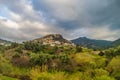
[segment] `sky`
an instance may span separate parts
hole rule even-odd
[[[70,40],[73,39],[80,37],[84,37],[83,36],[94,39],[113,40],[120,38],[120,0],[0,0],[0,38],[9,40],[14,41],[23,41],[35,39],[35,38],[39,38],[48,34],[59,34],[63,35],[63,37]]]

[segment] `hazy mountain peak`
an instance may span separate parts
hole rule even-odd
[[[80,38],[87,39],[87,37],[83,36],[85,37],[78,37]]]

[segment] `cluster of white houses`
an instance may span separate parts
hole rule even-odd
[[[58,39],[59,40],[54,40],[54,37],[50,36],[48,37],[47,37],[39,39],[33,40],[36,42],[42,43],[44,45],[49,45],[53,46],[58,45],[70,46],[74,46],[75,45],[71,42],[66,40],[66,42],[64,38],[63,41],[61,41]]]
[[[2,42],[4,43],[0,43],[0,45],[9,46],[12,44],[10,43],[6,43]]]

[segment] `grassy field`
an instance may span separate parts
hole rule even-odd
[[[0,80],[19,80],[14,78],[13,78],[1,75],[0,76]]]

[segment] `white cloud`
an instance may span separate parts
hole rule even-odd
[[[120,30],[117,30],[113,31],[115,30],[111,31],[109,28],[110,25],[106,25],[104,26],[99,26],[95,28],[86,29],[89,31],[89,32],[88,36],[92,38],[100,39],[107,40],[115,40],[119,38],[119,35],[118,35],[120,32]]]

